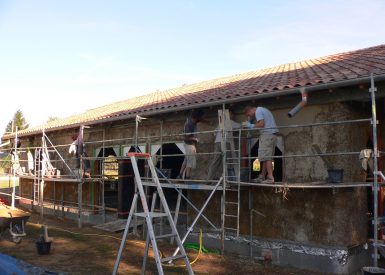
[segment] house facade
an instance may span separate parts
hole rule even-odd
[[[85,125],[84,138],[94,181],[84,181],[81,195],[83,210],[98,216],[101,210],[123,215],[127,208],[118,201],[130,201],[123,194],[131,197],[133,190],[124,192],[119,184],[120,178],[125,172],[123,163],[127,152],[139,149],[152,155],[159,168],[172,180],[176,179],[183,160],[183,126],[189,111],[198,108],[203,110],[209,123],[198,125],[197,167],[193,171],[193,186],[214,185],[206,179],[213,154],[215,129],[218,125],[218,110],[233,108],[236,122],[246,121],[243,110],[246,105],[263,106],[271,110],[279,127],[280,145],[276,148],[274,174],[277,182],[271,186],[256,184],[251,180],[259,173],[253,170],[253,161],[257,158],[258,132],[239,129],[232,133],[234,145],[237,152],[236,160],[226,160],[226,166],[234,161],[240,170],[233,179],[226,178],[230,187],[217,190],[203,213],[221,232],[214,232],[203,218],[195,225],[206,230],[205,241],[210,245],[224,248],[224,253],[250,254],[272,259],[273,263],[327,272],[344,273],[352,272],[369,263],[371,250],[366,248],[368,241],[374,234],[370,224],[373,207],[371,188],[373,182],[362,178],[362,164],[359,157],[361,150],[373,147],[373,103],[369,89],[373,79],[376,89],[375,102],[378,125],[376,130],[378,149],[382,150],[385,127],[384,99],[385,93],[385,45],[373,47],[275,67],[166,90],[89,110],[84,113],[18,132],[18,136],[25,147],[40,147],[43,131],[66,162],[56,156],[50,159],[63,176],[53,184],[47,184],[43,194],[46,200],[58,205],[66,203],[75,207],[79,200],[78,182],[65,181],[64,174],[70,174],[67,166],[75,168],[75,160],[68,152],[72,136],[78,132],[80,126]],[[201,208],[211,190],[188,188],[184,191],[190,201]],[[33,176],[22,176],[20,187],[21,196],[32,199],[33,195]],[[187,215],[181,222],[188,226],[194,219],[196,212],[188,203],[181,203]],[[166,194],[171,205],[175,205],[177,193],[169,189]],[[339,172],[340,180],[335,181],[330,178],[332,172]],[[382,190],[379,196],[379,212],[383,211]],[[381,154],[378,159],[378,170],[384,170]],[[298,113],[287,116],[301,102]],[[137,115],[147,118],[138,122],[134,119]],[[216,176],[221,177],[223,171],[218,171]],[[12,134],[2,139],[13,139]]]

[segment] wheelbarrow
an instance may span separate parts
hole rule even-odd
[[[22,237],[26,236],[25,229],[25,225],[28,220],[30,216],[30,213],[21,210],[16,208],[12,209],[12,208],[4,204],[0,204],[0,238],[4,232],[8,229],[14,243],[21,243]]]

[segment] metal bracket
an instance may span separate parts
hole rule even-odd
[[[379,124],[379,120],[376,120],[376,124],[378,125]],[[373,120],[372,121],[371,119],[370,124],[373,125]]]
[[[380,257],[380,255],[377,255],[377,259],[381,258]],[[371,255],[374,260],[374,254]]]

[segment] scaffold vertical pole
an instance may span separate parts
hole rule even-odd
[[[15,129],[15,133],[14,148],[14,156],[13,160],[14,160],[12,172],[13,176],[13,184],[11,201],[11,209],[14,209],[15,207],[15,201],[16,183],[16,171],[15,166],[16,168],[17,151],[18,133],[18,128],[16,125]]]
[[[101,169],[100,173],[102,181],[102,199],[103,217],[103,222],[107,221],[106,220],[106,214],[105,197],[105,190],[104,173],[104,166],[105,148],[105,129],[103,129],[102,135],[103,139],[102,144],[102,152],[103,160],[99,162],[102,164],[100,165]]]
[[[81,228],[82,228],[82,190],[83,180],[81,179],[78,183],[78,227]]]
[[[226,190],[227,178],[226,176],[227,172],[226,153],[226,149],[227,137],[225,129],[225,122],[224,118],[225,108],[225,104],[222,104],[222,119],[221,123],[222,137],[221,152],[222,150],[222,169],[223,173],[222,192],[221,208],[222,212],[221,219],[221,255],[224,255],[225,251],[225,221],[226,209],[225,205],[226,197]]]
[[[161,158],[160,156],[159,168],[162,169],[163,169],[163,122],[161,119],[160,124],[160,149],[159,147],[160,153]],[[160,218],[159,224],[160,230],[160,234],[163,234],[164,228],[164,223],[163,218]],[[159,209],[160,210],[158,211],[163,212],[163,206],[160,202]],[[150,153],[151,151],[151,144],[149,148]],[[174,222],[176,225],[175,220],[175,216],[174,218]],[[149,187],[146,187],[146,192],[148,188]],[[156,155],[156,152],[155,153]]]
[[[106,215],[104,194],[104,180],[102,177],[100,181],[101,187],[101,197],[102,213],[102,218],[104,224],[106,221]]]
[[[45,185],[44,181],[44,177],[46,169],[45,166],[46,165],[44,161],[42,160],[40,168],[41,168],[41,180],[39,183],[39,199],[40,213],[40,217],[41,221],[42,221],[44,214],[44,185]],[[43,128],[42,141],[42,145],[41,154],[43,154],[44,150],[45,147],[46,149],[46,145],[44,135],[44,130]]]
[[[379,191],[378,182],[378,159],[377,128],[376,106],[375,93],[377,89],[375,88],[374,83],[373,73],[371,73],[371,83],[369,91],[371,94],[371,100],[372,122],[373,146],[373,161],[374,166],[373,188],[373,235],[374,233],[373,240],[373,266],[377,267],[378,265],[378,206],[378,189]]]

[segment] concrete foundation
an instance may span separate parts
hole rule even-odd
[[[338,274],[350,274],[359,271],[364,266],[370,265],[371,261],[371,252],[365,248],[365,245],[357,245],[353,247],[335,246],[328,246],[291,241],[278,240],[253,237],[252,243],[249,236],[241,236],[238,238],[232,235],[227,235],[224,242],[225,254],[240,257],[249,257],[251,261],[261,260],[271,262],[271,264],[279,266],[287,266],[314,271]],[[44,209],[44,215],[54,215],[63,217],[74,220],[78,220],[78,215],[77,208],[65,206],[64,210],[47,205]],[[84,210],[81,216],[81,223],[94,224],[99,224],[115,220],[117,214],[104,215],[92,213]],[[216,249],[221,250],[221,239],[219,233],[206,233],[203,237],[203,244],[205,248]],[[153,226],[157,234],[161,234],[171,231],[164,223],[161,233],[159,223]],[[199,233],[191,233],[185,242],[199,242]],[[186,226],[181,224],[178,228],[181,238],[186,234]],[[19,201],[22,206],[28,208],[32,207],[29,202]],[[40,208],[35,206],[34,210],[39,212]]]
[[[371,261],[371,251],[366,249],[364,245],[359,245],[353,248],[329,246],[320,246],[294,242],[263,239],[254,239],[251,245],[249,240],[245,237],[236,238],[228,236],[225,241],[225,253],[238,256],[250,257],[251,261],[259,260],[270,261],[273,265],[282,266],[289,266],[301,269],[336,274],[349,274],[360,271],[363,266],[370,265]],[[215,234],[205,234],[203,240],[204,247],[209,248],[220,249],[221,245],[220,236]],[[199,242],[199,236],[195,233],[188,238],[187,242]]]

